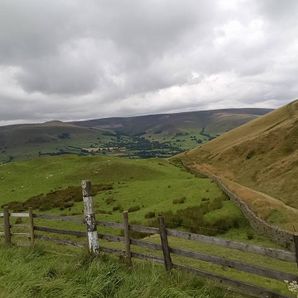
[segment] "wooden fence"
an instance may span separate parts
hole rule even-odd
[[[289,251],[264,247],[213,237],[181,231],[167,228],[163,217],[159,215],[158,219],[159,227],[152,227],[130,224],[127,211],[123,212],[123,219],[122,223],[101,221],[96,220],[93,208],[93,204],[91,194],[91,183],[85,180],[82,184],[83,189],[84,211],[84,219],[75,218],[70,216],[60,216],[41,214],[34,214],[30,208],[27,212],[20,213],[10,212],[6,207],[0,215],[3,219],[3,230],[0,235],[4,236],[5,244],[12,245],[12,237],[25,237],[29,239],[31,245],[33,246],[36,239],[54,242],[60,244],[78,247],[84,247],[88,244],[90,253],[97,254],[101,252],[117,254],[123,256],[128,264],[131,264],[133,258],[142,259],[164,264],[166,270],[177,269],[186,271],[217,282],[225,284],[233,289],[255,297],[287,297],[268,289],[228,277],[223,276],[186,265],[183,265],[173,262],[173,256],[178,256],[188,258],[192,260],[199,260],[259,276],[281,281],[298,281],[298,275],[264,267],[260,265],[255,265],[215,255],[172,247],[169,245],[168,236],[214,245],[230,249],[240,251],[298,264],[298,255]],[[36,224],[38,220],[48,220],[58,222],[71,222],[80,225],[81,227],[86,226],[85,231],[72,230],[68,230],[40,225]],[[156,243],[141,239],[135,239],[130,236],[132,232],[142,233],[145,235],[150,235],[154,234],[159,235],[160,243]],[[156,251],[162,252],[162,257],[151,254],[146,254],[138,252],[132,250],[132,246],[135,246]],[[110,242],[119,242],[123,243],[123,249],[107,247],[98,244],[102,241],[97,239],[103,239]],[[121,236],[113,234],[105,234],[98,232],[97,227],[122,230]],[[28,218],[28,225],[21,224],[11,225],[10,217],[24,218]],[[12,228],[16,226],[19,228],[25,228],[27,232],[13,232]],[[61,235],[73,236],[77,239],[66,239]],[[56,234],[61,236],[55,238],[46,234]],[[79,238],[88,239],[84,241],[78,241]]]

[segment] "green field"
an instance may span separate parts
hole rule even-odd
[[[107,157],[81,157],[68,155],[63,157],[53,157],[41,158],[29,161],[14,162],[0,166],[0,186],[1,190],[0,203],[2,207],[6,205],[10,206],[12,210],[21,211],[15,208],[21,201],[26,203],[24,211],[30,206],[34,207],[34,212],[62,215],[70,215],[82,217],[83,211],[80,184],[82,179],[90,179],[95,188],[99,186],[109,186],[106,190],[98,191],[94,198],[96,216],[98,220],[122,221],[122,210],[129,210],[129,218],[131,222],[150,225],[155,225],[157,216],[164,213],[168,227],[190,230],[194,232],[212,235],[219,235],[233,239],[237,239],[274,245],[258,235],[253,231],[240,211],[209,178],[197,177],[171,164],[166,160],[157,158],[148,160]],[[31,204],[33,198],[37,198],[37,204]],[[51,207],[51,202],[57,202],[57,207]],[[179,225],[175,222],[180,218]]]
[[[234,217],[242,223],[241,227],[247,228],[247,224],[239,210],[226,198],[213,182],[205,178],[199,178],[170,164],[166,160],[158,159],[142,160],[138,159],[132,160],[121,158],[64,156],[60,157],[42,158],[29,161],[16,162],[0,166],[0,179],[1,195],[0,202],[2,206],[13,201],[25,201],[34,196],[54,192],[58,194],[70,186],[74,186],[78,192],[82,179],[90,179],[94,185],[101,184],[110,184],[112,188],[97,194],[94,199],[97,218],[105,220],[121,220],[122,210],[131,210],[130,219],[136,221],[145,223],[150,212],[156,213],[152,218],[162,212],[169,211],[175,212],[178,210],[200,205],[204,201],[208,201],[211,205],[214,200],[223,199],[223,203],[216,211],[216,218],[223,218]],[[64,208],[54,208],[47,210],[40,208],[34,211],[41,211],[63,215],[82,215],[82,202],[73,202],[72,206]],[[211,210],[205,214],[206,221],[212,221],[214,211]]]
[[[80,185],[82,179],[90,179],[97,193],[94,197],[96,216],[96,220],[122,221],[122,210],[129,210],[129,222],[151,225],[156,224],[158,213],[165,216],[167,226],[201,233],[271,247],[279,247],[253,231],[240,211],[209,178],[195,176],[163,159],[129,159],[110,157],[80,157],[71,155],[61,157],[46,157],[28,161],[13,162],[0,166],[1,205],[19,206],[20,202],[33,202],[32,197],[38,198],[34,212],[39,213],[76,216],[82,218],[83,210]],[[76,277],[70,278],[68,271],[75,254],[80,253],[71,250],[71,258],[63,246],[51,246],[57,255],[65,253],[68,257],[61,264],[51,255],[46,254],[27,262],[23,260],[24,254],[32,255],[31,251],[18,249],[8,250],[1,248],[2,268],[8,268],[7,260],[15,254],[19,259],[15,265],[25,269],[18,276],[15,269],[4,269],[11,274],[10,280],[0,275],[0,286],[11,291],[12,297],[21,291],[31,291],[38,284],[36,297],[47,297],[57,288],[57,293],[73,293],[72,284],[77,281],[82,293],[87,290],[80,284],[84,274],[76,271]],[[222,290],[211,290],[195,278],[195,282],[201,284],[200,289],[192,289],[192,283],[184,285],[182,291],[179,283],[173,287],[176,276],[183,276],[175,272],[170,280],[164,273],[162,267],[153,267],[148,264],[138,266],[132,270],[141,277],[131,276],[131,283],[144,283],[144,297],[205,297],[201,291],[211,291],[209,297],[226,297]],[[189,264],[220,274],[266,286],[274,290],[286,293],[286,288],[283,283],[224,268],[197,261]],[[235,252],[231,258],[257,264],[265,264],[269,267],[296,273],[295,264],[278,261],[270,262],[269,258],[257,258],[253,255]],[[170,245],[182,248],[224,256],[229,255],[231,251],[210,245],[203,245],[185,240],[170,238]],[[67,229],[85,230],[84,225],[79,226],[71,222],[51,222],[36,218],[36,224]],[[117,263],[109,262],[102,269],[97,260],[90,265],[90,276],[95,275],[93,265],[100,273],[109,270],[107,266],[118,266],[121,274],[126,275],[126,270]],[[29,284],[21,285],[17,283],[17,279],[23,280],[29,266],[41,266],[29,276]],[[59,272],[57,280],[45,282],[43,270],[51,271],[52,267]],[[158,283],[158,295],[151,289],[152,275],[164,280],[164,287]],[[111,284],[116,287],[115,297],[125,297],[126,285],[118,286]],[[120,231],[99,227],[99,232],[119,235]],[[47,205],[50,200],[57,201],[60,207],[52,208]],[[100,240],[102,245],[119,248],[119,245]],[[177,261],[188,264],[189,260],[175,257]],[[149,240],[160,242],[157,236],[151,236]],[[64,279],[70,279],[65,287],[62,286]],[[175,225],[178,217],[182,219],[179,225]],[[147,274],[149,285],[143,282]],[[93,291],[104,291],[96,286]],[[18,242],[13,237],[13,243]],[[107,297],[101,294],[97,297]],[[141,293],[136,291],[136,296]],[[106,190],[101,189],[108,186]]]

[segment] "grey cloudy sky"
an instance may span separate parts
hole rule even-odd
[[[278,107],[298,97],[298,0],[104,0],[53,0],[49,1],[35,0],[0,0],[0,124],[43,121],[54,119],[67,120],[181,111],[233,107]]]

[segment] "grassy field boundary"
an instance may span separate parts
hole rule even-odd
[[[248,221],[250,225],[256,232],[269,238],[274,242],[294,252],[298,255],[297,247],[296,243],[298,238],[298,233],[287,230],[275,225],[269,223],[262,218],[249,205],[248,200],[240,196],[238,189],[245,189],[247,193],[251,194],[252,196],[257,195],[263,195],[273,200],[277,200],[267,195],[261,193],[235,182],[219,176],[215,174],[210,170],[191,164],[186,164],[183,159],[177,159],[171,162],[175,164],[194,174],[194,175],[207,177],[217,184],[217,185],[231,200],[237,206]],[[292,212],[295,208],[287,207]],[[295,227],[293,227],[293,228],[295,232]]]
[[[110,242],[120,242],[124,244],[124,249],[111,248],[100,245],[99,251],[116,254],[125,259],[128,264],[131,264],[131,259],[136,258],[164,264],[167,271],[173,268],[189,272],[223,284],[237,291],[256,297],[287,297],[287,296],[267,288],[259,286],[228,277],[208,272],[191,266],[178,264],[172,261],[172,256],[175,255],[186,257],[195,260],[201,260],[237,270],[282,281],[286,280],[291,281],[298,281],[298,275],[247,263],[240,261],[230,260],[229,258],[216,256],[184,249],[171,247],[168,242],[168,236],[194,240],[200,242],[210,243],[231,249],[242,250],[246,247],[248,252],[265,255],[267,257],[275,258],[289,262],[297,262],[295,254],[286,250],[266,248],[208,236],[180,231],[166,228],[163,217],[159,216],[159,228],[139,225],[130,225],[128,221],[127,212],[123,212],[123,223],[96,221],[93,228],[96,232],[99,239],[104,239]],[[10,212],[6,208],[0,216],[4,218],[4,230],[3,232],[6,244],[11,245],[13,236],[20,236],[28,238],[33,247],[35,239],[53,242],[64,245],[69,245],[77,247],[85,247],[88,241],[90,252],[95,252],[90,245],[90,240],[87,236],[90,229],[88,222],[88,215],[85,214],[85,221],[80,223],[82,227],[86,225],[87,232],[53,228],[35,225],[33,218],[39,219],[39,214],[32,214],[32,211],[20,213]],[[10,217],[31,219],[27,228],[30,233],[15,233],[11,231]],[[124,237],[107,234],[97,233],[97,225],[124,230],[127,226],[129,233],[124,233]],[[155,243],[145,240],[135,239],[130,236],[131,232],[142,233],[146,235],[151,234],[160,235],[160,244]],[[162,252],[163,257],[158,257],[151,254],[145,254],[131,251],[131,245]],[[63,225],[63,221],[72,221],[70,217],[62,217],[42,215],[49,220],[58,221]],[[42,235],[41,232],[48,234],[54,234],[59,235],[59,238],[54,238]],[[63,238],[66,236],[75,237],[76,241]],[[73,221],[78,224],[78,219],[74,217]],[[20,226],[25,229],[26,225],[23,224]],[[81,242],[77,239],[83,239]],[[32,229],[34,233],[30,232]]]
[[[298,233],[291,232],[283,229],[274,225],[270,224],[261,218],[257,216],[255,212],[251,209],[239,195],[232,191],[222,178],[213,174],[204,172],[203,174],[206,175],[215,182],[222,191],[240,208],[243,214],[247,219],[252,227],[255,231],[268,237],[272,240],[292,251],[298,253],[296,247],[295,242],[298,237]]]

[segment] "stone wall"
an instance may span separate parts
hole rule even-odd
[[[209,176],[222,190],[241,210],[244,215],[248,220],[251,226],[255,231],[268,237],[275,242],[280,244],[291,251],[295,251],[294,234],[275,226],[273,226],[257,216],[256,215],[243,200],[229,189],[222,181],[218,176],[210,175]]]

